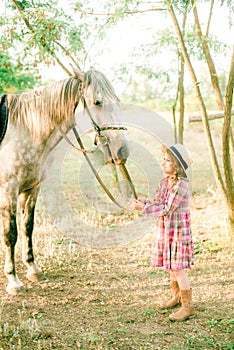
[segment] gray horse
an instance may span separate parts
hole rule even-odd
[[[40,268],[35,264],[33,250],[32,237],[35,207],[41,182],[43,178],[49,154],[62,139],[61,127],[65,134],[74,126],[74,114],[79,102],[83,103],[84,110],[91,119],[99,144],[103,138],[108,142],[108,147],[102,147],[106,161],[120,165],[125,163],[129,154],[127,134],[121,127],[111,127],[119,124],[119,101],[111,84],[101,72],[91,69],[85,73],[73,68],[74,75],[68,79],[56,82],[49,86],[40,88],[28,93],[7,95],[5,104],[9,115],[6,133],[0,145],[0,206],[2,217],[6,255],[4,271],[8,281],[7,292],[14,295],[23,289],[23,284],[17,276],[15,264],[15,246],[19,229],[17,225],[18,209],[20,213],[20,229],[22,236],[22,259],[27,268],[26,277],[33,282],[43,279],[43,274]]]

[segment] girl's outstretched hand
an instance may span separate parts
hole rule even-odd
[[[145,204],[144,200],[140,199],[136,199],[132,200],[129,206],[129,210],[137,210],[142,211],[145,205]]]

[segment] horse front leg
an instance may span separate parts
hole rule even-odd
[[[20,202],[21,222],[22,244],[22,255],[23,261],[27,268],[27,273],[26,275],[27,279],[33,282],[37,282],[44,279],[44,275],[39,267],[35,264],[34,260],[33,247],[32,236],[34,224],[34,217],[36,201],[38,196],[39,186],[37,186],[32,189],[27,191],[20,194]]]
[[[4,234],[4,241],[6,249],[6,255],[4,269],[5,274],[8,280],[8,284],[6,290],[9,294],[16,295],[18,292],[23,290],[23,284],[18,278],[16,273],[15,262],[15,247],[17,240],[17,223],[16,218],[17,202],[16,198],[13,198],[5,193],[1,192],[2,200],[4,203],[1,211],[2,215],[3,228]]]

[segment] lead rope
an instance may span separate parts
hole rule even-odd
[[[100,144],[95,147],[94,149],[90,150],[85,149],[83,148],[79,148],[76,146],[74,144],[68,137],[65,132],[64,132],[62,128],[59,128],[59,131],[62,136],[66,141],[69,145],[70,145],[75,149],[83,153],[93,153],[99,148],[103,145],[105,145],[105,142],[104,144]],[[75,127],[74,128],[76,131]]]
[[[64,138],[71,146],[77,150],[82,152],[88,163],[97,180],[113,203],[114,203],[123,210],[125,208],[119,203],[116,200],[109,190],[103,182],[96,170],[93,166],[89,158],[87,153],[93,153],[99,148],[97,147],[103,146],[107,144],[109,153],[112,153],[108,144],[108,140],[99,144],[94,150],[86,150],[78,133],[78,132],[74,126],[72,129],[80,148],[76,147],[70,140],[62,129],[60,127],[60,133]],[[100,140],[101,137],[101,131],[112,129],[110,130],[126,130],[128,129],[122,126],[118,127],[112,126],[114,127],[104,127],[100,128],[98,124],[94,120],[85,100],[83,93],[83,85],[81,81],[79,87],[81,102],[83,99],[84,108],[87,112],[90,118],[96,132]],[[135,200],[137,197],[134,186],[132,182],[129,174],[125,166],[121,165],[120,169],[122,173],[127,179],[130,184]]]
[[[124,207],[119,203],[116,200],[109,190],[103,182],[100,177],[98,173],[94,167],[93,166],[87,154],[87,152],[83,152],[83,154],[87,161],[89,165],[97,180],[100,184],[108,196],[116,205],[122,209],[124,209]],[[84,147],[81,139],[75,127],[73,127],[73,131],[75,136],[78,143],[82,150]]]

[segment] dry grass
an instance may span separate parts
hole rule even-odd
[[[192,211],[194,227],[194,238],[196,246],[196,264],[190,275],[193,287],[196,312],[195,317],[182,323],[173,323],[168,320],[169,312],[161,313],[156,311],[157,302],[169,294],[168,274],[149,266],[152,232],[140,240],[132,244],[114,249],[100,250],[81,247],[77,244],[64,240],[39,212],[37,218],[40,223],[35,230],[35,245],[37,260],[43,268],[47,279],[37,284],[26,281],[22,264],[18,266],[19,276],[26,285],[27,293],[15,297],[7,296],[4,289],[6,282],[2,275],[1,280],[2,285],[1,296],[1,324],[0,349],[120,349],[234,349],[233,333],[234,329],[234,292],[233,269],[234,264],[233,247],[226,235],[222,209],[222,200],[216,196],[195,195],[192,202]],[[207,217],[216,218],[208,223]]]
[[[193,233],[196,249],[196,263],[190,274],[193,290],[196,313],[194,317],[182,323],[173,323],[168,320],[169,311],[162,313],[157,312],[157,303],[170,294],[168,275],[161,270],[152,268],[149,264],[153,230],[136,242],[123,246],[103,250],[86,247],[70,241],[55,229],[40,202],[37,211],[34,238],[34,243],[37,263],[44,269],[46,280],[39,283],[28,282],[25,277],[25,269],[20,260],[20,240],[17,246],[17,264],[19,277],[25,283],[26,293],[14,297],[8,296],[5,291],[6,281],[2,273],[0,280],[2,287],[0,292],[1,306],[0,350],[97,349],[124,350],[163,349],[173,350],[210,349],[234,350],[234,262],[233,243],[227,234],[225,227],[225,207],[222,199],[213,186],[207,187],[206,182],[203,183],[203,192],[199,191],[202,181],[197,171],[191,207],[193,223]],[[115,226],[122,222],[136,219],[123,212],[121,215],[96,215],[94,221],[100,225]],[[88,221],[93,212],[80,201],[78,207],[81,216]],[[67,199],[78,205],[74,193],[69,193]],[[1,249],[2,264],[1,268],[3,272],[4,253]],[[67,194],[69,189],[71,182],[67,182]]]

